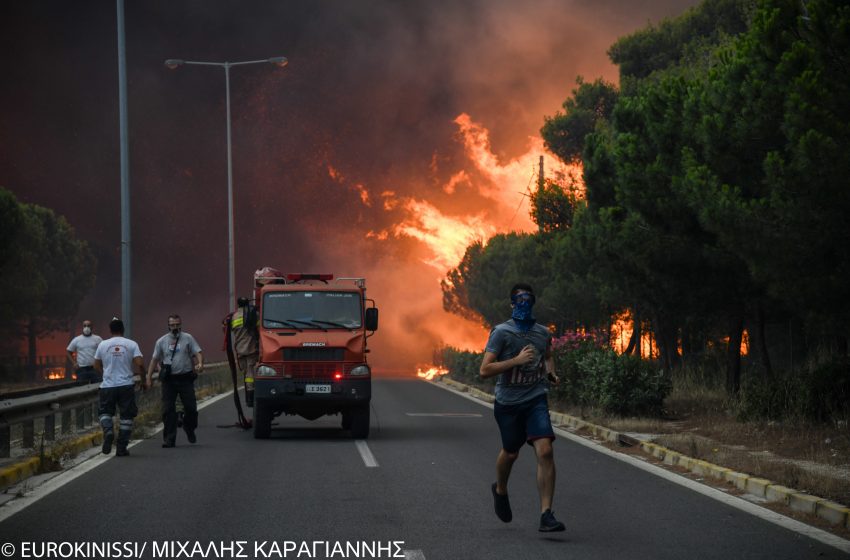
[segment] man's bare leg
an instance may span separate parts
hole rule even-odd
[[[518,453],[510,453],[502,449],[501,449],[497,458],[496,468],[497,472],[497,485],[496,489],[499,494],[503,495],[507,494],[507,483],[514,463],[518,457]]]
[[[537,484],[540,498],[541,508],[541,513],[552,507],[556,476],[552,444],[551,440],[547,438],[540,438],[533,441],[537,459]]]

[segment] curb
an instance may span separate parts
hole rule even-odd
[[[57,470],[56,466],[64,455],[68,454],[73,456],[90,448],[100,445],[102,441],[102,432],[93,432],[71,440],[56,443],[39,456],[28,458],[18,463],[11,465],[0,470],[0,487],[4,490],[28,478],[45,472]]]
[[[831,524],[850,529],[850,507],[786,487],[769,480],[738,472],[706,461],[693,458],[651,442],[640,442],[639,447],[645,452],[660,460],[667,465],[683,468],[695,474],[708,477],[731,484],[740,490],[771,502],[787,504],[794,511],[813,514]],[[561,412],[550,411],[550,417],[553,423],[587,431],[595,436],[612,443],[621,443],[623,435],[611,429],[591,423]],[[493,395],[444,376],[439,378],[435,382],[444,384],[473,396],[492,403],[495,399]]]
[[[41,461],[39,457],[34,457],[0,470],[0,487],[5,489],[17,483],[38,473],[41,465]]]
[[[437,382],[443,383],[461,392],[465,392],[474,397],[478,398],[487,402],[492,403],[495,401],[495,396],[491,394],[474,387],[464,384],[454,380],[443,377],[437,378]]]

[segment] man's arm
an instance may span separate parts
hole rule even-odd
[[[196,373],[201,373],[203,370],[203,356],[201,350],[192,355],[192,358],[195,365],[195,369]]]
[[[481,378],[486,379],[498,375],[515,367],[521,366],[533,360],[534,356],[532,345],[528,345],[521,350],[517,356],[500,362],[496,361],[497,356],[495,353],[486,351],[479,372]]]
[[[74,338],[69,344],[66,349],[67,358],[74,367],[77,367],[77,363],[76,361],[75,354],[77,349],[76,342],[77,338]]]
[[[150,388],[152,385],[152,380],[154,371],[159,364],[159,358],[154,357],[149,364],[147,372],[146,380],[145,385],[146,388]],[[136,359],[134,357],[134,365]],[[143,360],[140,357],[139,360]]]
[[[94,363],[94,367],[97,372],[101,377],[103,374],[103,363],[101,359],[95,359]]]
[[[143,378],[145,374],[144,360],[142,356],[135,356],[132,362],[133,366],[134,374],[136,374]]]
[[[560,385],[560,379],[557,375],[555,371],[554,357],[550,350],[545,357],[544,363],[545,367],[545,371],[550,382],[556,385]]]

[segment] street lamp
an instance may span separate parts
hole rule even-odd
[[[167,59],[164,64],[168,68],[173,70],[184,65],[214,66],[223,68],[225,72],[226,90],[227,155],[228,193],[228,311],[235,305],[235,259],[234,236],[233,192],[232,177],[231,125],[230,98],[230,67],[254,64],[269,63],[282,68],[288,64],[288,59],[284,57],[273,57],[267,59],[236,62],[210,62],[188,61],[180,59]]]

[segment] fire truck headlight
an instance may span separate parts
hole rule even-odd
[[[370,370],[369,366],[364,364],[356,367],[351,370],[349,375],[353,377],[358,376],[370,376]]]
[[[256,370],[256,376],[262,377],[263,376],[274,376],[278,374],[273,367],[265,365],[260,365]]]

